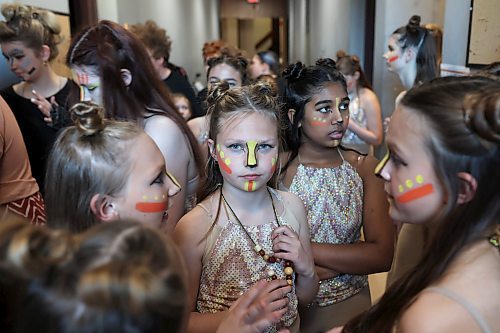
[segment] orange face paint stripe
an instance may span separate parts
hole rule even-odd
[[[395,61],[400,57],[396,56],[392,56],[394,57],[390,57],[388,60],[388,62],[392,62],[391,63]]]
[[[311,126],[328,126],[328,122],[318,121],[311,121]]]
[[[253,181],[246,181],[245,184],[245,190],[249,192],[252,192],[254,190],[254,186],[255,182]]]
[[[433,193],[434,191],[432,184],[427,184],[422,186],[421,186],[414,189],[410,190],[407,192],[396,198],[397,201],[401,203],[407,203],[416,200]]]
[[[232,172],[231,168],[226,164],[224,160],[218,155],[217,154],[217,159],[219,163],[221,169],[228,174],[231,174]]]
[[[136,203],[136,209],[141,212],[150,213],[155,213],[162,212],[167,210],[167,201],[162,201],[164,202],[140,202]]]

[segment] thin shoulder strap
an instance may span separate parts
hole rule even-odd
[[[448,289],[440,287],[430,287],[423,290],[425,291],[437,293],[442,295],[454,301],[459,304],[469,312],[476,322],[480,328],[483,333],[492,333],[492,330],[490,329],[488,324],[481,313],[477,309],[477,308],[464,298],[461,296]]]

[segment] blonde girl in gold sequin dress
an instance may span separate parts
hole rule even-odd
[[[383,182],[374,175],[373,170],[377,162],[373,157],[342,149],[340,143],[349,123],[349,100],[343,75],[336,68],[332,59],[319,59],[315,66],[307,67],[300,62],[289,66],[283,74],[287,81],[286,94],[286,111],[289,119],[288,144],[290,155],[283,172],[282,186],[301,198],[306,207],[316,270],[320,278],[319,291],[312,304],[300,313],[302,332],[319,332],[344,323],[354,316],[370,307],[371,303],[367,274],[386,271],[390,268],[393,253],[394,229],[388,215],[388,207],[383,190]],[[360,239],[362,228],[364,232],[364,240]]]
[[[174,238],[185,258],[189,272],[190,304],[189,332],[214,332],[220,323],[231,311],[231,305],[262,279],[270,281],[266,286],[269,290],[270,310],[282,309],[282,315],[275,324],[265,329],[264,332],[276,332],[284,328],[294,332],[299,332],[298,305],[311,302],[318,288],[318,282],[311,251],[305,209],[299,198],[292,194],[273,189],[269,185],[273,184],[279,164],[280,138],[280,120],[277,100],[271,96],[271,88],[263,83],[244,87],[229,88],[228,83],[221,83],[209,96],[211,118],[208,143],[210,152],[207,183],[203,185],[199,198],[202,202],[181,219],[174,232]]]
[[[500,326],[500,190],[500,83],[486,78],[474,77],[448,77],[435,80],[407,92],[393,114],[386,137],[389,153],[377,169],[383,179],[390,204],[390,216],[395,220],[420,225],[433,225],[433,231],[429,245],[417,265],[399,280],[395,281],[374,307],[345,326],[343,332],[368,333],[392,332],[407,333],[451,332],[458,333],[488,333],[499,332]],[[407,188],[408,179],[414,181],[413,187]]]

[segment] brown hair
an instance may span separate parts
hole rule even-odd
[[[410,108],[427,123],[430,133],[422,139],[428,147],[437,176],[441,179],[447,195],[446,205],[437,222],[438,228],[420,263],[390,287],[375,306],[353,319],[344,326],[343,332],[391,332],[397,320],[421,291],[439,279],[459,253],[467,246],[486,237],[493,232],[498,223],[500,194],[500,167],[500,84],[484,77],[447,77],[438,79],[408,91],[400,103]],[[456,175],[460,172],[468,172],[477,180],[477,189],[472,200],[464,204],[456,204],[461,185]]]
[[[100,225],[78,236],[65,235],[64,242],[67,250],[63,256],[61,251],[51,251],[61,245],[60,232],[45,228],[38,228],[22,222],[8,223],[0,227],[0,259],[5,267],[15,266],[24,271],[28,287],[23,305],[19,310],[20,318],[29,317],[30,321],[22,320],[17,321],[16,332],[49,331],[58,333],[77,332],[127,331],[134,332],[180,332],[184,325],[187,301],[186,273],[178,251],[172,240],[157,231],[134,222],[119,221]],[[47,269],[35,271],[30,267],[34,262]],[[28,259],[22,262],[17,259],[20,254]]]
[[[57,57],[59,51],[57,46],[62,40],[60,26],[54,13],[49,11],[19,4],[3,4],[1,8],[2,15],[5,17],[6,21],[0,22],[0,43],[16,41],[20,41],[26,44],[26,46],[36,51],[41,51],[43,45],[47,45],[50,49],[50,53],[49,62]]]
[[[129,149],[139,135],[146,135],[143,130],[133,123],[129,122],[122,122],[104,119],[104,109],[91,102],[83,102],[75,105],[70,111],[75,125],[67,128],[62,131],[55,142],[48,159],[45,187],[45,202],[49,226],[66,229],[75,232],[81,232],[100,222],[90,210],[90,202],[93,195],[98,194],[112,195],[120,192],[126,184],[130,167]]]
[[[371,85],[365,75],[363,70],[361,66],[359,57],[355,55],[351,55],[347,54],[344,50],[340,50],[336,52],[337,59],[336,63],[336,67],[343,75],[354,75],[357,71],[359,74],[359,79],[357,80],[356,89],[360,86],[368,89],[373,90]]]
[[[130,29],[145,45],[152,53],[152,54],[155,59],[162,58],[164,59],[164,67],[168,66],[170,55],[172,42],[165,29],[160,28],[155,22],[151,20],[147,20],[144,24],[139,24],[131,25]]]

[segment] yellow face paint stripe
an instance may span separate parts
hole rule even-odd
[[[387,163],[390,157],[390,154],[388,148],[387,151],[385,155],[381,161],[379,162],[375,168],[374,172],[376,176],[380,176],[380,173]]]
[[[249,140],[251,141],[247,141],[246,145],[247,147],[247,166],[255,166],[257,165],[256,154],[256,150],[257,142],[253,140]]]

